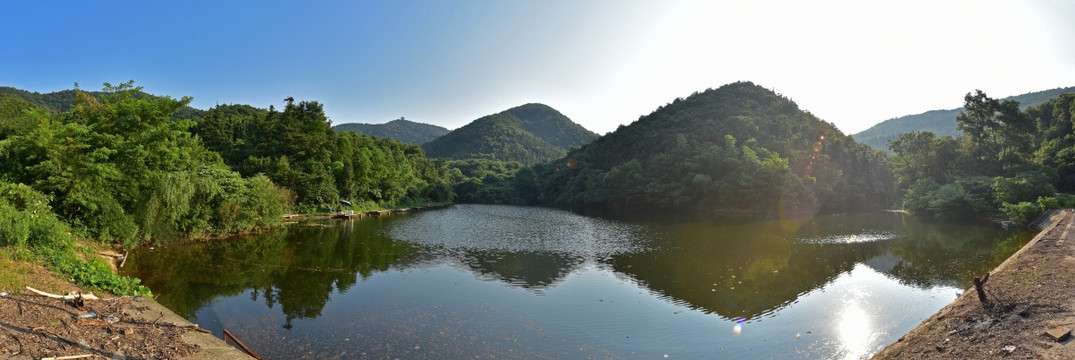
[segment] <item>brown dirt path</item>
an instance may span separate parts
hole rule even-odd
[[[1075,216],[1070,209],[1053,214],[1050,225],[1031,241],[994,270],[983,287],[994,305],[991,309],[984,308],[972,286],[953,302],[877,355],[873,359],[971,359],[994,358],[1029,359],[1075,359],[1075,346],[1071,337],[1060,342],[1046,335],[1046,331],[1059,329],[1063,332],[1075,328]]]

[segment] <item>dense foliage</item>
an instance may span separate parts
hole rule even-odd
[[[23,127],[0,142],[0,180],[27,185],[51,198],[52,209],[63,219],[85,234],[105,241],[116,240],[132,246],[149,241],[172,241],[184,236],[224,233],[278,225],[282,212],[280,189],[263,178],[243,178],[226,168],[217,154],[207,150],[188,130],[194,123],[190,120],[172,120],[171,115],[186,106],[190,98],[146,97],[130,82],[116,86],[107,85],[101,99],[80,91],[76,103],[69,111],[57,114],[44,109],[27,109],[21,116],[34,119],[33,127]]]
[[[101,260],[78,247],[69,227],[53,214],[48,204],[49,197],[23,184],[16,184],[0,181],[0,247],[6,249],[5,253],[20,257],[40,259],[42,263],[75,282],[120,295],[150,294],[149,289],[139,284],[139,280],[117,275]]]
[[[886,155],[856,143],[829,124],[801,110],[790,100],[749,82],[739,82],[679,99],[571,153],[557,163],[535,166],[534,181],[540,188],[540,199],[546,203],[580,207],[593,207],[636,211],[667,210],[697,212],[721,212],[802,218],[820,211],[842,211],[867,207],[885,207],[895,202],[895,190]],[[513,181],[523,188],[532,181],[516,175]]]
[[[274,182],[292,191],[296,205],[307,208],[323,205],[333,206],[341,199],[372,205],[412,204],[426,200],[438,202],[450,201],[452,197],[445,168],[429,160],[418,146],[390,139],[372,137],[350,132],[337,132],[333,130],[319,102],[296,102],[288,97],[283,111],[259,109],[246,105],[221,105],[209,110],[193,129],[202,138],[207,147],[219,153],[227,164],[244,176],[264,174]]]
[[[938,137],[950,136],[956,137],[962,134],[957,127],[956,118],[964,108],[959,109],[937,110],[928,111],[920,114],[903,116],[887,120],[877,124],[868,129],[853,135],[856,141],[870,146],[876,149],[888,149],[888,143],[899,135],[913,131],[932,132]],[[1030,93],[1009,97],[1001,100],[1012,100],[1018,102],[1024,110],[1038,105],[1064,94],[1075,93],[1075,87],[1067,87]]]
[[[1075,189],[1075,138],[1072,131],[1075,109],[1075,94],[1066,94],[1024,110],[1017,101],[992,99],[981,91],[966,94],[964,110],[955,118],[962,135],[937,137],[933,133],[919,131],[902,134],[890,142],[897,181],[905,191],[904,207],[917,213],[937,217],[967,217],[1003,213],[1013,220],[1026,222],[1044,210],[1064,205],[1054,197],[1058,188],[1065,191]]]
[[[563,156],[569,148],[589,143],[598,136],[587,130],[552,108],[541,104],[526,104],[496,114],[485,116],[449,133],[423,145],[423,149],[432,157],[454,159],[482,159],[500,161],[514,161],[529,165],[552,160]]]
[[[362,134],[370,136],[383,137],[398,140],[405,143],[419,145],[424,144],[448,133],[448,129],[439,126],[409,121],[402,118],[382,124],[373,124],[351,123],[340,124],[333,127],[336,131],[348,131]]]
[[[454,195],[445,164],[428,160],[419,146],[332,129],[319,103],[287,100],[283,111],[259,109],[244,105],[225,105],[206,111],[189,108],[190,98],[176,99],[145,94],[130,82],[92,93],[75,90],[42,95],[3,87],[0,92],[0,244],[4,254],[38,259],[78,283],[122,294],[149,292],[134,279],[118,277],[101,260],[91,260],[75,242],[75,237],[87,237],[103,242],[120,242],[129,247],[212,235],[262,229],[279,225],[285,211],[294,206],[307,209],[319,204],[337,205],[337,200],[348,199],[360,206],[410,205],[432,201],[451,201]],[[60,102],[70,93],[72,104],[64,105]],[[466,177],[454,170],[460,181]]]

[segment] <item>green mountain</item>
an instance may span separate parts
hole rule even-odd
[[[395,139],[407,143],[420,145],[433,140],[449,132],[449,130],[439,126],[411,121],[401,118],[382,124],[346,123],[333,126],[333,129],[337,131],[349,131],[367,135]]]
[[[933,110],[919,114],[900,117],[887,120],[859,133],[852,135],[857,141],[877,149],[888,151],[888,142],[900,134],[915,131],[929,131],[934,133],[936,137],[951,136],[955,137],[961,135],[956,126],[955,118],[964,108],[944,110]],[[1063,94],[1075,93],[1075,87],[1067,87],[1048,90],[1008,97],[1001,100],[1014,100],[1019,102],[1022,110],[1038,105]]]
[[[679,99],[570,153],[556,163],[534,166],[534,183],[541,188],[541,201],[557,205],[654,214],[654,210],[669,210],[677,212],[713,212],[803,218],[820,211],[840,211],[891,206],[895,200],[893,177],[884,154],[857,143],[830,124],[802,110],[790,100],[749,82],[738,82]]]
[[[0,86],[0,98],[10,97],[20,99],[36,106],[58,112],[64,112],[69,111],[76,102],[76,91],[73,89],[57,91],[44,94],[5,86]],[[171,115],[173,119],[192,119],[200,117],[204,115],[204,111],[188,106],[186,106]],[[106,93],[99,91],[86,91],[99,100]],[[136,96],[148,96],[152,98],[157,96],[139,91]]]
[[[10,96],[24,100],[34,105],[56,111],[63,112],[68,111],[76,102],[76,90],[65,90],[43,94],[0,85],[0,97]],[[96,96],[100,96],[95,92],[89,92]]]
[[[542,104],[526,104],[496,114],[485,116],[423,145],[423,148],[430,157],[457,159],[469,159],[473,158],[506,161],[517,161],[524,164],[534,164],[562,157],[571,147],[578,146],[591,142],[598,136],[574,122],[553,108]]]

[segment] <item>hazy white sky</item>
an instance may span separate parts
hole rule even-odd
[[[960,107],[963,95],[978,88],[997,98],[1075,84],[1075,1],[500,1],[301,2],[213,2],[153,3],[30,2],[8,3],[0,13],[0,30],[9,35],[0,40],[0,84],[44,93],[68,88],[76,81],[86,89],[133,79],[150,93],[194,97],[194,107],[209,108],[218,103],[245,103],[260,107],[279,106],[285,97],[322,102],[334,123],[355,122],[381,123],[400,117],[455,128],[477,118],[529,102],[544,102],[597,133],[609,132],[679,97],[739,80],[749,80],[793,99],[800,107],[834,124],[846,133],[856,133],[886,119],[935,109]]]

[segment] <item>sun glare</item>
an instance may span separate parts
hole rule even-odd
[[[839,315],[837,326],[837,333],[840,344],[844,351],[844,359],[855,359],[868,358],[870,354],[868,352],[871,341],[874,337],[874,330],[868,314],[857,301],[851,300]]]

